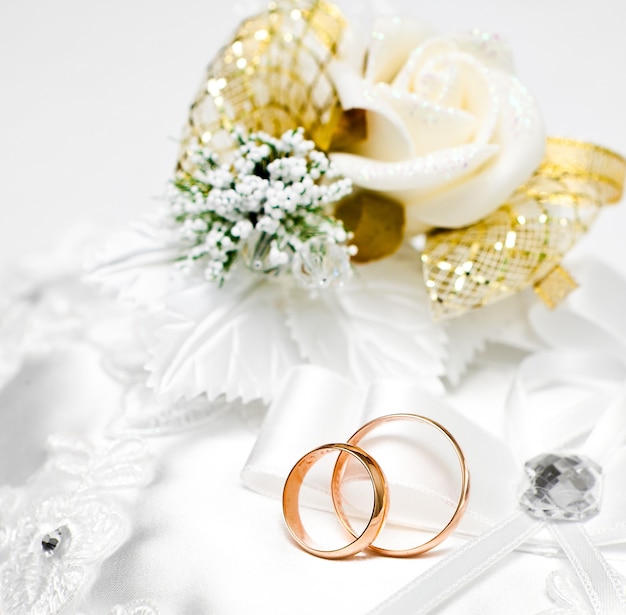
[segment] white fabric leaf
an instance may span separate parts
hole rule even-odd
[[[173,402],[169,398],[158,395],[142,381],[130,387],[124,397],[124,412],[114,422],[112,426],[114,433],[124,435],[136,435],[142,437],[170,435],[195,429],[207,424],[231,410],[233,404],[222,397],[209,402],[204,394],[192,400],[183,399]]]
[[[524,300],[529,295],[517,295],[494,304],[471,311],[459,317],[446,321],[443,325],[448,337],[448,355],[445,361],[446,376],[452,385],[457,385],[468,368],[485,348],[489,341],[526,351],[536,350],[542,346],[528,324],[528,302]]]
[[[287,304],[288,323],[301,352],[311,363],[324,366],[365,386],[377,378],[428,378],[434,380],[444,372],[445,336],[442,326],[432,322],[425,293],[422,286],[419,259],[397,256],[358,268],[353,279],[343,288],[335,292],[320,293],[315,297],[304,291],[294,292],[290,295]]]
[[[89,265],[90,272],[86,278],[87,281],[120,298],[142,306],[159,307],[166,296],[184,282],[184,274],[173,265],[179,254],[179,247],[170,231],[155,218],[135,222],[126,230],[113,237],[110,241]]]
[[[157,342],[150,350],[153,357],[146,367],[151,373],[148,383],[159,393],[175,400],[181,398],[192,399],[205,393],[211,401],[224,394],[229,401],[240,397],[244,402],[259,398],[267,401],[271,398],[279,382],[288,369],[300,363],[297,349],[286,328],[281,304],[283,295],[280,285],[241,270],[238,277],[233,276],[222,288],[206,282],[188,288],[172,296],[167,304],[169,319],[164,318],[155,335]]]

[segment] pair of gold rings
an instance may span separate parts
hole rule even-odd
[[[333,443],[320,446],[303,456],[295,465],[288,476],[283,490],[283,512],[287,526],[294,540],[306,551],[319,557],[334,559],[349,557],[367,549],[382,555],[394,557],[407,557],[425,553],[441,543],[455,530],[463,515],[468,503],[470,483],[469,471],[462,451],[453,436],[437,422],[417,414],[391,414],[373,420],[367,423],[348,439],[347,443]],[[456,452],[462,474],[460,496],[452,517],[441,531],[425,542],[409,549],[387,549],[373,545],[386,520],[389,506],[389,490],[386,477],[377,461],[358,445],[364,437],[384,423],[409,420],[428,424],[444,435]],[[349,544],[338,549],[326,550],[318,548],[305,529],[300,514],[299,497],[304,478],[315,463],[324,456],[334,452],[340,452],[334,467],[331,482],[331,495],[334,508],[341,523],[353,539]],[[367,524],[359,535],[352,526],[345,511],[341,495],[341,485],[348,461],[352,456],[365,468],[373,487],[374,497],[371,515]]]

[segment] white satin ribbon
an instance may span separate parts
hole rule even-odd
[[[626,602],[625,581],[608,563],[596,547],[585,530],[583,524],[564,522],[550,522],[549,527],[551,532],[555,536],[575,571],[584,589],[595,615],[616,615],[620,613],[626,613]]]
[[[517,435],[524,454],[551,451],[538,448],[548,443],[546,436],[561,431],[562,443],[569,445],[591,426],[595,425],[581,447],[581,452],[607,466],[626,438],[626,371],[620,363],[599,354],[546,352],[534,355],[522,363],[509,399],[509,418],[511,428]],[[411,615],[428,613],[538,532],[545,522],[519,512],[451,554],[372,611],[377,615]],[[626,612],[626,596],[623,579],[611,567],[602,555],[581,523],[549,521],[545,523],[570,561],[585,591],[587,599],[594,615],[610,615]],[[546,406],[531,403],[533,393],[554,391],[554,384],[574,385],[584,383],[613,389],[612,403],[606,404],[607,396],[584,399],[573,406],[572,414],[558,403],[554,412],[546,412]],[[530,422],[524,413],[532,416]]]
[[[584,260],[566,263],[581,287],[570,294],[556,310],[551,310],[538,302],[531,310],[529,316],[530,323],[537,335],[552,347],[564,349],[569,348],[595,349],[605,354],[611,354],[626,364],[626,278],[603,263],[588,258]]]
[[[486,571],[525,542],[540,529],[543,523],[524,514],[520,513],[495,526],[457,550],[411,582],[372,611],[370,615],[421,615],[428,613]]]

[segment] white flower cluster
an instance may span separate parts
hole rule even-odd
[[[198,148],[193,160],[196,169],[192,174],[180,173],[174,183],[170,200],[184,251],[179,263],[186,268],[201,266],[207,280],[223,282],[233,264],[240,258],[252,270],[272,274],[289,271],[293,258],[309,240],[322,238],[332,247],[339,246],[348,260],[355,248],[344,245],[349,238],[342,223],[328,214],[329,206],[352,192],[352,181],[340,177],[325,154],[316,150],[313,142],[304,138],[304,130],[296,129],[285,133],[278,139],[262,132],[246,135],[240,131],[234,133],[238,146],[230,164],[222,164],[211,150]]]

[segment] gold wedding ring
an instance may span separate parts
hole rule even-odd
[[[287,478],[283,493],[283,512],[289,531],[296,542],[306,551],[316,556],[331,559],[345,558],[360,552],[371,545],[382,528],[388,509],[388,488],[386,479],[378,463],[366,452],[354,445],[339,443],[334,443],[321,446],[304,455],[294,466]],[[374,493],[374,499],[371,516],[365,528],[360,535],[351,530],[354,540],[342,548],[330,550],[325,550],[314,546],[314,542],[303,526],[299,509],[299,497],[304,478],[314,464],[323,456],[336,451],[347,461],[351,456],[363,465],[368,474],[372,484]]]
[[[412,548],[404,549],[387,549],[370,544],[369,548],[379,554],[394,557],[408,557],[425,553],[440,544],[452,533],[459,523],[465,511],[468,502],[470,486],[470,479],[468,467],[461,448],[450,432],[438,423],[425,417],[414,414],[391,414],[373,420],[367,423],[348,439],[348,443],[355,446],[359,445],[365,436],[385,423],[401,421],[415,421],[429,425],[444,435],[455,450],[459,462],[461,473],[461,486],[459,499],[453,514],[442,530],[429,540]],[[341,454],[336,463],[331,483],[331,491],[335,508],[340,520],[346,529],[354,536],[354,530],[344,510],[341,497],[340,488],[346,466],[347,458]]]
[[[467,507],[470,489],[470,478],[468,466],[461,448],[450,432],[437,422],[419,415],[398,413],[384,416],[368,422],[349,438],[348,444],[334,443],[321,446],[308,453],[295,464],[286,481],[283,493],[283,512],[289,531],[296,542],[306,551],[317,556],[332,559],[348,557],[368,548],[379,554],[394,557],[408,557],[425,553],[443,542],[457,527]],[[425,424],[437,430],[447,439],[455,451],[461,471],[461,485],[459,498],[453,514],[441,531],[427,541],[407,549],[387,549],[373,545],[386,519],[388,508],[388,486],[385,476],[376,460],[359,446],[362,440],[374,430],[384,424],[398,421],[414,421]],[[331,480],[331,494],[335,511],[341,523],[354,540],[342,548],[331,550],[324,550],[314,546],[314,542],[303,527],[299,509],[299,495],[304,478],[311,468],[322,456],[338,451],[339,455],[335,464]],[[359,535],[350,522],[344,508],[341,489],[349,457],[353,457],[365,467],[374,490],[374,501],[371,516],[364,530]]]

